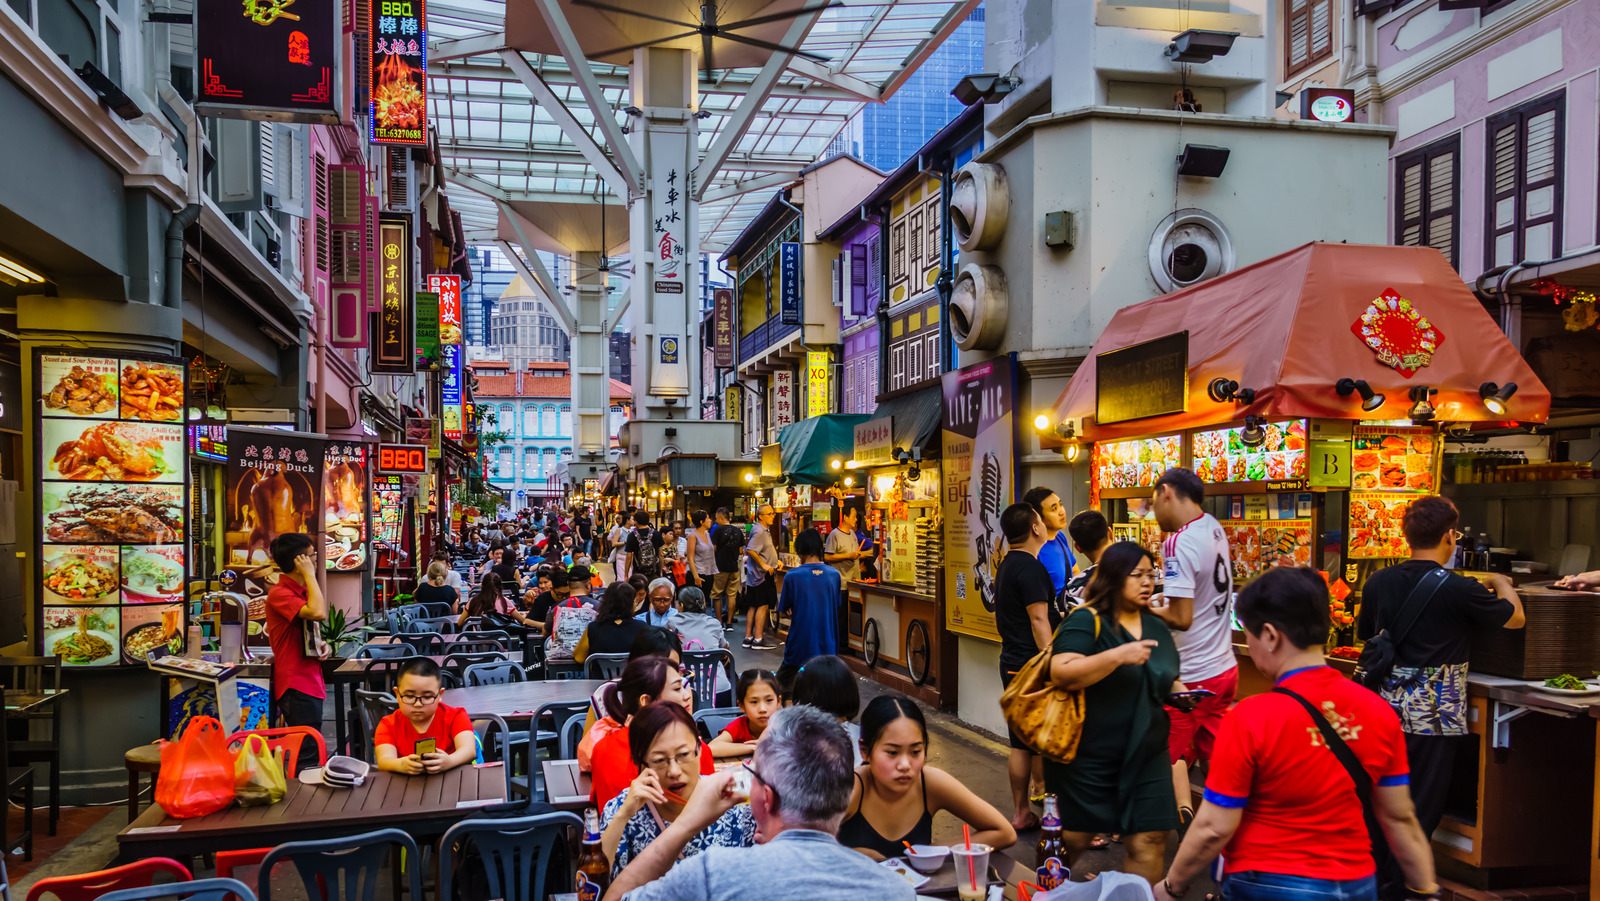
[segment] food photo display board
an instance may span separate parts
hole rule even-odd
[[[146,651],[166,645],[181,646],[186,630],[185,597],[189,553],[185,363],[181,358],[137,353],[99,354],[73,349],[39,349],[34,352],[35,420],[40,465],[35,470],[36,517],[39,523],[36,645],[42,655],[59,655],[66,666],[144,666]]]

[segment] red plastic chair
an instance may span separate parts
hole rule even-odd
[[[41,879],[32,886],[25,901],[38,901],[50,895],[61,901],[93,901],[106,893],[123,889],[148,887],[155,884],[155,877],[162,874],[172,876],[176,882],[186,882],[192,879],[190,871],[177,861],[166,858],[149,858],[122,866],[95,872]]]
[[[237,754],[240,746],[249,735],[261,735],[265,740],[272,751],[285,750],[285,776],[294,779],[302,746],[307,737],[314,739],[318,749],[319,765],[325,765],[328,757],[325,741],[319,730],[306,726],[292,726],[267,729],[245,730],[230,735],[227,740],[230,753]]]
[[[295,776],[300,750],[307,737],[314,739],[317,745],[320,765],[325,765],[328,757],[324,738],[319,731],[307,726],[294,726],[268,729],[246,730],[235,733],[227,738],[230,751],[237,753],[236,743],[241,744],[250,734],[259,735],[266,739],[269,748],[274,751],[285,750],[285,775],[292,780]],[[216,876],[232,878],[235,869],[259,864],[271,847],[219,852],[215,854]]]

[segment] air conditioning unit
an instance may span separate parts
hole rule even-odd
[[[1006,228],[1009,212],[1009,186],[1004,167],[997,165],[972,162],[965,165],[952,178],[950,207],[951,225],[961,251],[989,250],[997,246]]]

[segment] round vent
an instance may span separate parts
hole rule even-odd
[[[1231,236],[1218,218],[1204,210],[1190,208],[1177,211],[1162,220],[1152,236],[1149,248],[1149,265],[1152,276],[1163,294],[1181,289],[1229,271],[1235,266],[1235,256]]]
[[[951,331],[961,350],[984,350],[998,347],[1003,337],[1007,318],[1007,288],[1005,274],[997,267],[969,263],[961,268],[955,279],[950,304]]]
[[[955,173],[952,182],[950,208],[951,222],[958,245],[962,251],[987,250],[997,246],[1006,226],[1009,212],[1008,185],[1004,169],[1000,165],[969,163]]]

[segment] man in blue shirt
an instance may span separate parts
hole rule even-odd
[[[1064,531],[1068,523],[1067,513],[1058,495],[1049,487],[1039,486],[1028,490],[1021,500],[1033,507],[1044,523],[1047,539],[1038,553],[1038,558],[1050,574],[1054,587],[1058,612],[1065,613],[1066,609],[1064,598],[1066,587],[1076,567],[1076,561],[1071,549],[1071,544]]]

